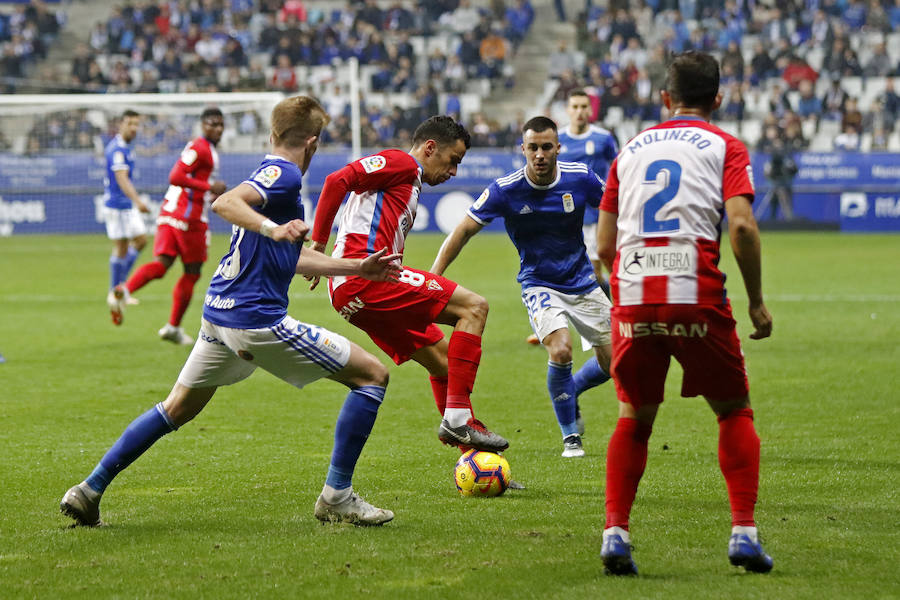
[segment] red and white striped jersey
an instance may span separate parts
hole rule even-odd
[[[210,188],[210,177],[218,173],[219,159],[215,147],[205,138],[201,136],[188,143],[170,172],[169,179],[170,185],[166,192],[157,223],[170,225],[184,231],[205,227],[208,220],[208,204],[206,194]]]
[[[616,255],[611,276],[611,288],[614,304],[621,305],[662,304],[726,304],[725,276],[719,269],[719,241],[726,200],[736,196],[754,196],[748,151],[742,142],[699,117],[677,117],[641,132],[624,146],[611,167],[600,209],[617,215]]]
[[[327,245],[334,219],[345,195],[350,192],[342,214],[332,256],[350,258],[363,258],[385,247],[389,253],[403,253],[405,240],[415,221],[419,194],[422,186],[422,168],[412,156],[400,150],[390,149],[358,160],[331,174],[327,177],[318,201],[311,240]],[[331,286],[336,287],[346,280],[342,277],[334,277]]]

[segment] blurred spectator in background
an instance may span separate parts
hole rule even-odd
[[[792,156],[790,147],[786,144],[781,132],[777,125],[767,125],[764,131],[764,135],[757,148],[758,151],[768,154],[769,156],[764,168],[764,173],[770,187],[760,204],[758,210],[757,218],[762,220],[771,209],[768,218],[772,220],[776,219],[778,207],[785,220],[793,220],[793,180],[798,172],[797,166]]]
[[[839,151],[843,151],[854,152],[860,149],[861,142],[859,132],[855,125],[848,125],[834,138],[834,150]]]

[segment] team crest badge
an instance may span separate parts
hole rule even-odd
[[[442,291],[443,287],[434,279],[430,279],[427,281],[427,285],[428,289],[435,291]]]
[[[570,213],[574,211],[575,207],[574,200],[572,194],[567,192],[562,195],[562,201],[565,214],[566,213]]]
[[[280,167],[276,165],[269,165],[256,174],[252,179],[267,188],[271,188],[278,179],[281,177],[282,171]]]
[[[486,188],[474,203],[472,207],[475,211],[481,208],[489,197],[489,189]]]
[[[588,140],[585,145],[585,153],[588,155],[593,155],[595,151],[595,145],[593,141],[592,140]]]
[[[386,165],[386,159],[380,155],[372,155],[364,158],[359,161],[365,172],[369,174],[383,169]]]

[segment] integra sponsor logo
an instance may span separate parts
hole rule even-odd
[[[653,335],[677,337],[694,337],[701,338],[706,336],[708,329],[708,323],[693,323],[687,324],[677,323],[673,324],[660,322],[637,322],[633,323],[619,322],[619,335],[628,338],[637,338]]]
[[[205,305],[217,309],[225,310],[233,308],[235,305],[235,299],[228,297],[222,298],[218,295],[214,296],[207,294],[205,298]]]

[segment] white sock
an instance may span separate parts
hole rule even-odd
[[[733,526],[732,531],[732,535],[736,534],[745,535],[749,537],[754,543],[758,543],[758,537],[757,528],[754,526]]]
[[[472,414],[469,409],[459,408],[446,408],[443,416],[448,422],[451,427],[458,427],[467,423],[470,418],[472,418]]]
[[[325,484],[322,491],[323,500],[327,503],[332,505],[341,503],[349,497],[352,491],[352,486],[339,490],[327,484]]]
[[[614,535],[618,535],[622,538],[623,542],[630,544],[630,536],[629,531],[617,526],[613,526],[615,527],[608,528],[604,530],[603,535],[604,539],[608,536]]]

